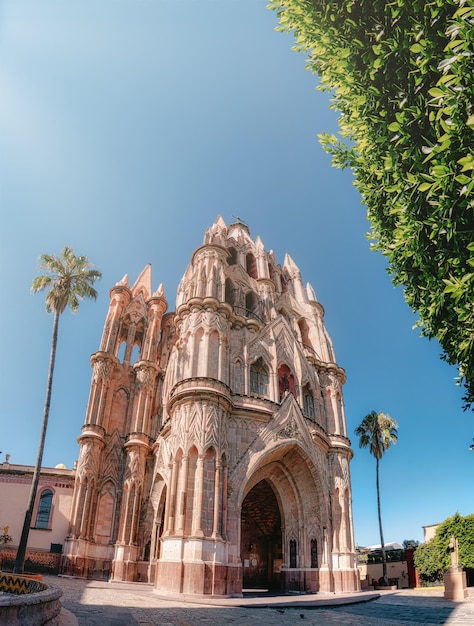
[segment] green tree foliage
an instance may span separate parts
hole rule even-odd
[[[451,565],[451,555],[449,546],[452,536],[458,540],[458,564],[462,569],[474,568],[474,513],[464,517],[457,513],[453,516],[448,518],[439,525],[436,531],[435,536],[430,542],[418,546],[414,554],[414,562],[423,583],[431,583],[442,579],[443,572],[447,571]]]
[[[95,269],[85,256],[75,256],[73,248],[65,247],[59,256],[45,254],[40,257],[40,269],[45,270],[46,273],[36,277],[33,281],[31,289],[33,293],[47,290],[46,301],[46,311],[53,314],[53,325],[46,393],[39,445],[27,510],[25,514],[24,522],[14,566],[14,573],[23,573],[26,550],[39,480],[50,408],[58,336],[59,320],[61,315],[68,306],[74,314],[78,310],[81,300],[85,298],[96,299],[97,293],[93,286],[96,280],[101,279],[101,273]]]
[[[319,75],[322,89],[332,93],[332,107],[339,112],[341,138],[325,134],[321,136],[322,145],[331,153],[336,166],[353,168],[356,184],[367,207],[371,228],[372,247],[386,255],[394,283],[404,285],[406,302],[419,314],[419,324],[425,336],[438,339],[444,351],[443,358],[459,367],[460,380],[465,386],[465,408],[474,402],[474,84],[473,80],[474,0],[270,0],[270,7],[278,13],[281,31],[293,31],[296,39],[295,49],[308,54],[308,68]]]
[[[414,564],[418,572],[420,579],[423,584],[434,583],[443,580],[443,572],[439,560],[438,548],[433,540],[427,543],[419,545],[414,554]]]
[[[359,426],[355,429],[355,433],[359,438],[359,444],[361,448],[369,447],[370,453],[376,458],[376,484],[378,516],[381,545],[382,567],[385,584],[388,584],[387,567],[387,557],[384,542],[381,511],[380,486],[379,475],[379,463],[385,452],[391,445],[397,442],[398,438],[397,430],[398,426],[397,422],[387,414],[372,411],[364,418]]]
[[[434,539],[438,555],[440,567],[445,571],[450,567],[451,563],[449,545],[451,537],[455,537],[458,541],[459,555],[459,566],[464,569],[467,568],[474,568],[474,514],[463,517],[457,513],[453,516],[448,518],[438,526]]]

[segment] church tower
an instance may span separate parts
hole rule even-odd
[[[169,313],[162,287],[152,294],[151,267],[147,266],[131,289],[126,277],[111,290],[111,301],[99,352],[91,357],[93,375],[86,420],[79,440],[81,451],[77,472],[71,526],[63,557],[63,572],[81,576],[152,582],[157,593],[171,595],[239,596],[244,588],[267,588],[284,591],[347,591],[359,589],[353,534],[349,463],[353,455],[346,432],[342,387],[346,376],[336,362],[333,347],[324,324],[324,310],[310,284],[304,285],[298,267],[288,253],[281,267],[259,238],[253,241],[247,226],[239,221],[228,227],[219,216],[194,254],[178,288],[175,313]]]

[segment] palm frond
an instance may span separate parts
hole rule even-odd
[[[65,246],[59,256],[46,254],[41,255],[39,263],[41,269],[47,272],[35,278],[32,284],[32,291],[35,292],[50,288],[46,298],[46,311],[51,312],[63,313],[68,305],[73,313],[78,310],[80,302],[84,298],[97,299],[97,292],[93,286],[94,282],[101,278],[101,272],[93,268],[86,256],[76,256],[73,249]]]

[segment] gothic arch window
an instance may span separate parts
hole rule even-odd
[[[247,314],[252,313],[256,314],[257,311],[258,301],[256,294],[252,291],[251,291],[246,294],[245,299],[245,306],[247,313]]]
[[[309,418],[314,419],[315,416],[314,399],[313,393],[308,383],[303,389],[303,411]]]
[[[285,363],[279,367],[278,372],[280,402],[286,394],[286,392],[291,392],[295,397],[296,395],[294,377],[289,368]]]
[[[51,518],[53,498],[53,491],[50,489],[44,489],[41,493],[39,497],[38,505],[34,527],[34,528],[47,529],[51,527]]]
[[[251,277],[255,279],[258,278],[257,270],[257,266],[255,257],[252,253],[248,253],[246,256],[246,268],[247,272]]]
[[[268,396],[268,382],[269,378],[268,374],[268,370],[264,363],[262,358],[259,358],[255,363],[250,366],[250,392],[258,395],[259,396]]]
[[[232,247],[228,249],[229,254],[228,261],[228,265],[236,265],[237,263],[238,255],[237,257],[237,252],[235,248]]]
[[[135,344],[132,349],[132,352],[130,362],[132,364],[136,363],[139,360],[140,356],[140,346],[136,344]]]
[[[117,353],[117,357],[119,361],[119,362],[123,363],[125,355],[126,343],[125,341],[122,341],[119,346],[118,352]]]
[[[225,284],[225,301],[232,306],[234,305],[235,301],[235,290],[233,282],[229,279],[226,279]]]
[[[144,341],[145,333],[145,323],[143,319],[141,319],[137,325],[136,327],[134,341],[135,344],[138,345],[140,352]]]
[[[287,282],[284,276],[282,274],[281,276],[281,289],[282,293],[284,293],[288,291]]]

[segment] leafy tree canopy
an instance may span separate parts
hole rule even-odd
[[[422,583],[432,583],[443,580],[443,573],[439,561],[438,550],[433,540],[429,542],[418,546],[414,554],[414,564],[417,569]]]
[[[448,518],[438,526],[434,539],[434,543],[438,552],[440,566],[443,570],[447,570],[451,564],[449,545],[451,537],[455,537],[458,541],[459,553],[459,566],[462,568],[474,568],[474,514],[463,517],[458,512],[453,516]]]
[[[414,554],[414,563],[423,582],[434,582],[442,579],[442,572],[448,570],[451,565],[451,560],[449,544],[452,537],[458,539],[459,559],[459,566],[464,569],[474,568],[474,513],[464,517],[457,513],[453,516],[448,518],[437,527],[435,536],[430,542],[418,546]]]
[[[340,112],[340,137],[326,134],[321,136],[322,145],[331,153],[336,166],[353,168],[356,184],[367,207],[371,228],[372,247],[386,255],[394,283],[404,285],[406,302],[419,314],[419,324],[425,336],[438,339],[444,351],[443,358],[459,367],[460,379],[465,385],[465,409],[474,402],[474,86],[473,80],[474,8],[473,0],[292,0],[270,0],[270,7],[278,13],[281,31],[293,31],[296,39],[295,49],[308,54],[308,68],[320,76],[322,89],[332,93],[332,108]]]

